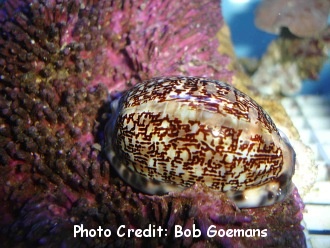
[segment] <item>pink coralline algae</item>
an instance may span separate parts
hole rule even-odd
[[[301,37],[309,37],[319,35],[327,26],[327,21],[330,9],[330,0],[264,0],[257,9],[255,21],[257,27],[268,32],[277,34],[281,32],[281,28],[286,27],[295,35]]]
[[[125,90],[129,85],[154,76],[165,76],[170,74],[204,76],[231,81],[232,73],[227,69],[230,59],[216,51],[220,44],[214,36],[223,24],[218,0],[192,1],[63,1],[20,1],[1,1],[0,8],[0,116],[0,162],[1,166],[0,187],[0,241],[2,247],[117,247],[177,245],[244,246],[254,244],[299,247],[304,246],[304,237],[300,227],[302,205],[296,192],[285,201],[272,207],[239,211],[223,194],[215,195],[200,185],[179,194],[156,197],[139,194],[123,183],[112,170],[101,150],[104,140],[103,133],[105,121],[104,114],[109,111],[108,91]],[[268,238],[242,239],[230,239],[210,238],[203,236],[197,239],[174,238],[172,229],[175,224],[190,227],[193,222],[203,231],[211,222],[220,227],[230,228],[236,226],[268,228]],[[150,224],[168,229],[169,235],[156,238],[118,237],[116,231],[121,224],[131,228],[145,228]],[[87,228],[102,228],[111,230],[113,234],[109,237],[73,237],[73,226],[82,224]]]

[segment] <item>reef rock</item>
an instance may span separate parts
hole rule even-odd
[[[51,247],[159,246],[167,244],[213,246],[249,246],[253,244],[299,247],[304,246],[304,237],[300,226],[302,206],[296,190],[285,202],[266,208],[245,210],[241,212],[222,194],[215,195],[201,185],[176,195],[171,194],[163,197],[152,197],[135,192],[121,181],[113,171],[101,150],[103,145],[104,115],[109,109],[108,96],[109,92],[121,91],[139,81],[156,76],[177,75],[205,76],[232,82],[233,71],[228,69],[233,60],[227,55],[216,51],[222,45],[216,37],[217,33],[224,25],[217,0],[191,1],[143,1],[75,1],[9,0],[0,2],[0,116],[0,162],[1,166],[0,187],[0,240],[2,247],[42,246]],[[173,238],[173,225],[178,224],[190,228],[193,222],[203,231],[211,222],[224,227],[268,228],[267,238],[246,239],[210,238],[203,236],[197,239],[185,238]],[[121,224],[131,228],[146,228],[149,224],[168,229],[168,235],[156,238],[118,237],[116,232]],[[113,234],[109,237],[74,237],[74,224],[90,228],[102,228],[111,230]]]

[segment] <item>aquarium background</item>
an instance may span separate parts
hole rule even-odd
[[[241,58],[242,57],[256,58],[260,59],[267,49],[270,42],[277,37],[277,35],[273,35],[260,30],[254,25],[254,12],[257,5],[259,4],[260,0],[223,0],[222,3],[223,14],[225,19],[231,30],[232,39],[237,56]],[[302,89],[299,93],[301,95],[314,94],[318,94],[330,96],[330,63],[329,58],[324,65],[317,82],[310,80],[305,80]],[[329,18],[327,22],[330,22]]]
[[[304,218],[302,223],[305,227],[305,234],[308,248],[321,247],[326,248],[330,248],[330,198],[328,193],[330,188],[330,81],[330,68],[329,49],[328,52],[328,58],[324,64],[317,81],[309,80],[304,80],[301,91],[294,96],[286,97],[282,100],[282,104],[299,132],[301,140],[305,144],[312,149],[318,170],[316,181],[312,188],[304,198],[305,209]],[[277,35],[270,34],[258,29],[254,24],[254,12],[260,1],[258,0],[222,0],[223,15],[231,30],[232,40],[236,54],[240,58],[252,58],[261,59],[270,43],[277,38]],[[327,22],[330,23],[329,17]]]

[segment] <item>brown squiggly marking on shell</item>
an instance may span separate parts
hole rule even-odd
[[[151,194],[162,194],[172,191],[179,191],[192,185],[196,182],[203,182],[210,188],[224,192],[240,207],[256,207],[270,205],[283,199],[291,189],[291,179],[294,172],[295,154],[286,137],[280,133],[267,113],[252,99],[232,86],[225,83],[204,78],[190,77],[173,77],[169,78],[154,78],[137,85],[128,91],[119,99],[112,102],[112,114],[105,131],[106,135],[106,153],[111,163],[125,181],[139,190]]]

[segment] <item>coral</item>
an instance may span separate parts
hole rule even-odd
[[[255,22],[256,26],[263,30],[272,33],[281,34],[281,36],[269,46],[267,53],[263,56],[258,69],[253,76],[254,87],[263,94],[268,95],[291,95],[300,91],[303,79],[317,79],[320,70],[323,64],[328,57],[327,52],[329,46],[330,28],[327,23],[330,9],[330,1],[326,0],[263,0],[256,10]]]
[[[277,34],[281,32],[281,28],[286,27],[295,35],[301,37],[311,37],[320,34],[327,26],[327,21],[330,9],[330,2],[326,0],[290,0],[292,1],[284,0],[263,0],[256,12],[255,23],[257,27],[268,32]]]
[[[330,44],[330,28],[326,28],[319,36],[312,38],[303,38],[281,36],[270,44],[266,53],[263,57],[257,70],[252,77],[254,87],[260,92],[265,95],[291,95],[299,92],[303,80],[308,79],[318,80],[317,79],[322,66],[328,57],[327,52],[327,48]]]
[[[298,73],[301,79],[311,79],[315,80],[318,79],[319,72],[321,69],[324,63],[328,58],[327,50],[330,45],[330,27],[327,27],[319,36],[312,38],[301,39],[297,38],[286,38],[284,37],[276,41],[275,40],[276,45],[274,45],[279,47],[281,55],[281,63],[297,63]]]
[[[284,61],[283,57],[289,55],[282,52],[283,47],[280,45],[284,43],[274,41],[268,48],[267,53],[263,56],[257,69],[253,74],[251,78],[253,82],[253,86],[257,91],[263,95],[271,96],[272,97],[282,95],[292,95],[298,92],[301,88],[302,83],[301,78],[298,73],[299,73],[297,64],[295,60]]]
[[[226,204],[217,209],[227,209],[225,217],[212,216],[211,221],[226,224],[239,212],[221,195],[213,196],[209,193],[201,194],[205,189],[198,187],[178,195],[172,195],[154,198],[134,192],[115,175],[102,152],[104,122],[103,114],[108,111],[108,91],[123,90],[131,84],[150,77],[171,74],[206,76],[231,81],[232,73],[226,68],[231,61],[228,56],[215,52],[219,44],[215,36],[223,24],[218,1],[121,1],[71,1],[13,0],[0,2],[0,117],[0,162],[1,166],[0,189],[0,240],[3,247],[44,246],[50,247],[140,246],[148,244],[153,246],[171,243],[186,244],[215,245],[219,242],[236,242],[240,245],[240,240],[198,239],[174,239],[172,235],[167,238],[150,239],[132,238],[119,238],[114,235],[109,238],[73,238],[73,224],[84,224],[85,228],[96,228],[100,226],[111,229],[114,233],[119,225],[144,228],[149,224],[171,227],[175,223],[189,226],[192,221],[209,224],[210,217],[201,214],[213,212],[204,209],[222,199]],[[264,223],[271,232],[272,238],[255,242],[269,242],[275,245],[292,243],[291,247],[303,245],[303,235],[299,226],[301,206],[296,205],[300,198],[295,192],[285,202],[263,210],[253,209],[247,210],[246,215],[253,216],[250,223]],[[243,217],[233,222],[246,223],[252,217]],[[283,228],[289,224],[290,228],[283,236]],[[265,221],[270,212],[274,214],[272,219]],[[288,210],[288,218],[281,213]],[[200,205],[193,205],[196,200]]]

